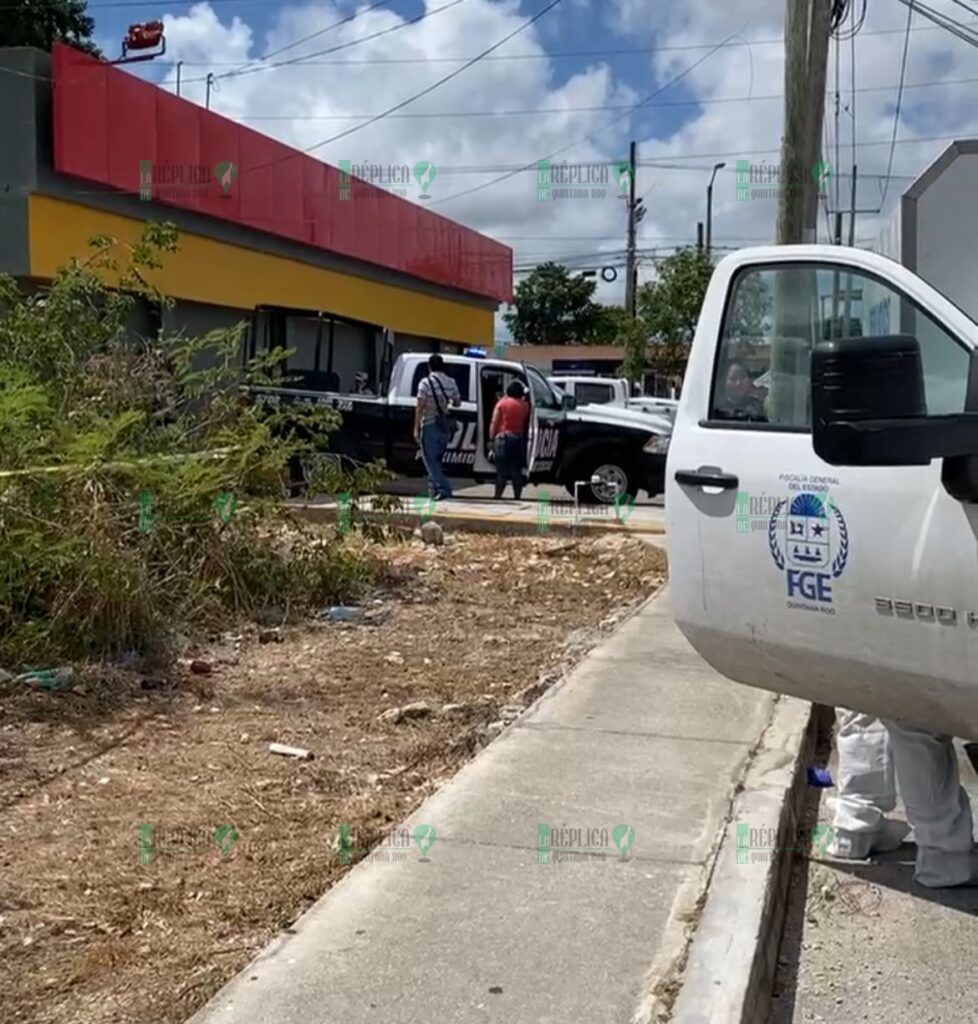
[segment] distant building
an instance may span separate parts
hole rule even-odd
[[[549,375],[618,377],[625,358],[624,346],[571,344],[563,345],[527,345],[507,344],[497,349],[503,358],[526,362],[536,366]],[[662,375],[648,371],[643,382],[643,394],[664,397],[674,397],[680,381],[672,381]]]
[[[925,280],[957,305],[974,320],[978,321],[978,262],[975,258],[975,240],[978,235],[978,189],[978,139],[963,139],[951,143],[917,178],[903,194],[895,211],[871,248],[895,260]],[[885,308],[886,294],[877,303],[869,293],[865,298],[863,317],[867,326],[879,332],[886,330],[891,316],[897,322],[897,312]]]

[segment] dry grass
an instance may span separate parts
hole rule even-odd
[[[359,843],[370,843],[413,809],[486,741],[485,727],[505,704],[525,704],[662,581],[666,568],[660,551],[623,536],[590,540],[460,535],[438,550],[413,541],[375,549],[386,565],[385,581],[370,603],[378,625],[311,624],[284,632],[281,642],[259,643],[255,630],[198,652],[215,667],[207,676],[168,665],[154,672],[88,668],[71,690],[48,694],[7,683],[0,690],[0,986],[4,1021],[49,1024],[172,1023],[185,1019],[345,871],[334,849],[339,823],[352,823]],[[139,825],[190,830],[201,841],[193,852],[139,861]],[[465,704],[463,711],[396,725],[377,721],[383,710],[416,700]],[[314,761],[297,761],[268,754],[270,740],[314,750]],[[212,839],[216,826],[231,824],[241,836],[226,858]]]

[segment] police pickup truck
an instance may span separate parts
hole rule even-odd
[[[531,484],[558,483],[573,493],[575,482],[583,481],[578,497],[593,503],[613,503],[618,494],[636,496],[641,489],[655,497],[664,488],[664,466],[672,424],[664,417],[641,416],[636,421],[626,412],[598,408],[576,409],[574,400],[557,392],[537,368],[521,363],[443,353],[444,369],[457,383],[463,404],[451,412],[458,425],[442,462],[449,477],[494,478],[496,468],[490,458],[489,427],[493,408],[512,381],[518,380],[525,386],[532,411],[528,434],[528,471]],[[326,402],[342,414],[342,427],[328,440],[332,453],[361,462],[381,459],[397,474],[421,477],[425,472],[412,431],[419,383],[428,374],[426,353],[406,353],[394,362],[386,395],[378,396],[327,392],[298,388],[254,388],[253,395],[259,401],[276,400]]]
[[[692,348],[668,458],[666,495],[672,599],[677,623],[699,653],[720,672],[743,683],[897,719],[940,733],[978,739],[978,325],[936,290],[899,264],[869,252],[833,246],[781,246],[738,251],[719,262],[707,291]]]

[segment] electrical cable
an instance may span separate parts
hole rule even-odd
[[[290,66],[299,65],[310,57],[325,55],[346,50],[417,24],[433,16],[460,5],[469,0],[449,0],[449,2],[439,7],[430,9],[415,17],[386,28],[313,53],[280,61],[265,63],[238,71],[225,72],[215,78],[240,78],[263,71]],[[207,76],[201,76],[184,80],[184,85],[206,81]],[[158,84],[169,84],[172,79]]]
[[[968,27],[934,10],[919,0],[896,0],[900,3],[918,12],[926,18],[971,45],[978,47],[978,35],[970,31]]]
[[[973,16],[978,16],[978,11],[974,8],[963,2],[963,0],[951,0],[951,2],[962,8],[966,11]]]
[[[275,49],[268,51],[259,57],[251,59],[237,66],[236,71],[228,72],[230,76],[242,70],[257,62],[265,61],[284,52],[320,36],[331,30],[342,26],[351,22],[357,18],[387,4],[391,0],[374,0],[376,1],[365,8],[359,9],[352,14],[328,25],[323,28]]]
[[[892,171],[895,149],[899,126],[905,75],[908,63],[908,56],[910,37],[910,30],[913,14],[913,5],[908,7],[907,24],[907,29],[904,40],[900,77],[900,82],[897,95],[891,141],[886,176],[883,185],[883,191],[880,203],[881,209],[885,202],[889,185],[889,176]]]
[[[591,140],[597,135],[618,123],[635,111],[646,105],[653,99],[685,77],[740,34],[751,21],[770,6],[772,0],[768,0],[763,6],[745,20],[738,30],[719,43],[688,67],[648,95],[636,104],[600,128],[582,138],[560,148],[546,156],[523,166],[520,170],[524,170],[532,168],[542,161],[550,160],[575,147]],[[515,171],[443,198],[432,205],[439,205],[466,196],[493,186],[511,177],[520,171]]]
[[[357,125],[323,140],[310,147],[305,148],[304,152],[309,153],[372,125],[434,91],[451,80],[463,73],[487,55],[493,52],[537,22],[552,10],[561,4],[565,0],[551,0],[542,9],[515,29],[463,65],[424,89],[384,111]]]
[[[556,115],[573,113],[621,111],[631,108],[624,104],[605,104],[607,105],[489,110],[437,111],[390,115],[391,120],[404,119],[408,120],[479,117]],[[739,103],[784,100],[784,93],[725,97],[710,97],[685,100],[668,100],[648,104],[648,108],[661,108],[699,106],[721,103]],[[334,120],[357,120],[374,116],[370,113],[352,113],[348,114],[300,115],[258,114],[240,116],[241,121],[293,121],[300,122]],[[928,88],[966,84],[978,84],[978,77],[966,77],[904,84],[904,90]],[[890,92],[898,87],[898,82],[886,85],[863,87],[856,90],[861,93]]]
[[[485,58],[486,62],[507,61],[574,59],[585,58],[644,55],[663,52],[674,52],[709,49],[716,44],[709,42],[680,45],[562,51],[507,54],[498,54]],[[401,65],[439,63],[463,63],[472,56],[424,57],[382,57],[362,59],[315,60],[313,55],[307,55],[289,67],[320,66],[356,66]],[[182,60],[183,67],[240,67],[240,61],[198,61]],[[742,39],[747,46],[773,45],[783,46],[783,37],[762,39]],[[875,30],[861,33],[865,36],[902,35],[904,30],[900,28]],[[933,32],[941,30],[937,25],[918,25],[913,28],[913,32]],[[963,26],[978,29],[978,23]],[[0,3],[0,9],[4,9],[5,4]],[[195,3],[200,0],[186,0]]]

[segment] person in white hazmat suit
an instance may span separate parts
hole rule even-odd
[[[908,824],[884,817],[895,808],[897,783],[917,842],[915,880],[923,886],[935,888],[978,883],[978,860],[972,836],[972,818],[969,800],[960,783],[956,757],[951,737],[939,736],[892,721],[882,722],[873,716],[841,708],[837,710],[838,785],[833,837],[828,850],[830,855],[846,859],[866,859],[870,854],[895,850],[908,835]]]

